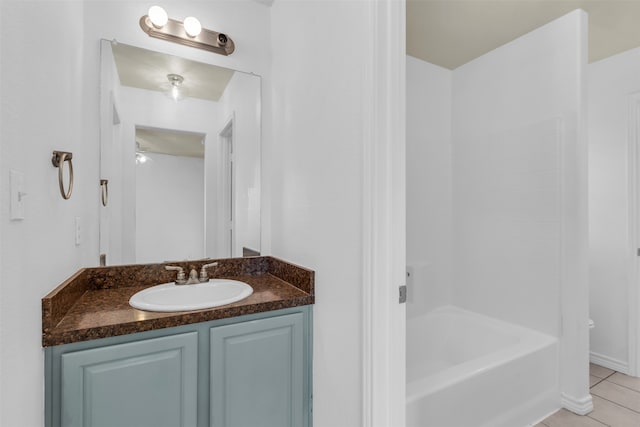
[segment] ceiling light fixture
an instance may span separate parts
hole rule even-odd
[[[168,74],[167,77],[169,82],[169,86],[167,94],[169,96],[176,102],[186,97],[186,89],[181,86],[185,79],[181,75],[175,74]]]
[[[194,17],[187,17],[184,22],[169,18],[165,10],[159,6],[152,6],[149,10],[147,15],[142,16],[139,22],[140,26],[149,36],[224,55],[229,55],[235,51],[235,45],[233,40],[225,34],[202,28],[199,20]]]

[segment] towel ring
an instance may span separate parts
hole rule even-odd
[[[54,167],[58,167],[58,173],[59,187],[61,195],[65,200],[69,199],[71,196],[73,188],[74,175],[73,173],[72,156],[73,156],[71,152],[53,151],[52,163]],[[63,168],[65,162],[68,162],[69,172],[69,176],[68,189],[69,190],[65,191],[63,179]]]
[[[100,179],[101,193],[101,197],[102,205],[106,207],[108,203],[108,180],[104,179]]]

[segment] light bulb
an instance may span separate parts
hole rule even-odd
[[[180,92],[178,87],[176,86],[172,86],[171,91],[171,97],[172,97],[174,101],[178,101],[180,97]]]
[[[168,23],[168,16],[166,11],[161,7],[156,5],[149,8],[148,15],[150,20],[154,27],[161,28]]]
[[[184,26],[186,34],[191,37],[195,37],[199,35],[202,29],[202,28],[201,24],[197,18],[189,16],[184,21]]]

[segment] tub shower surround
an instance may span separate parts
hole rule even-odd
[[[408,245],[407,258],[415,273],[412,279],[415,290],[407,308],[407,415],[408,425],[436,425],[440,427],[517,427],[534,424],[562,406],[582,416],[592,410],[588,372],[589,329],[588,288],[587,148],[584,127],[586,117],[585,82],[587,67],[587,17],[584,11],[576,10],[452,70],[435,69],[434,64],[410,62],[409,87],[421,96],[410,98],[407,143],[413,156],[411,175],[417,196],[407,235],[421,236]],[[433,186],[436,171],[445,184]],[[435,90],[437,83],[450,90]]]

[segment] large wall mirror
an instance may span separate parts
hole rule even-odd
[[[261,77],[111,41],[103,40],[101,44],[101,180],[107,180],[100,202],[100,253],[104,254],[108,265],[232,257],[260,254],[260,198]]]

